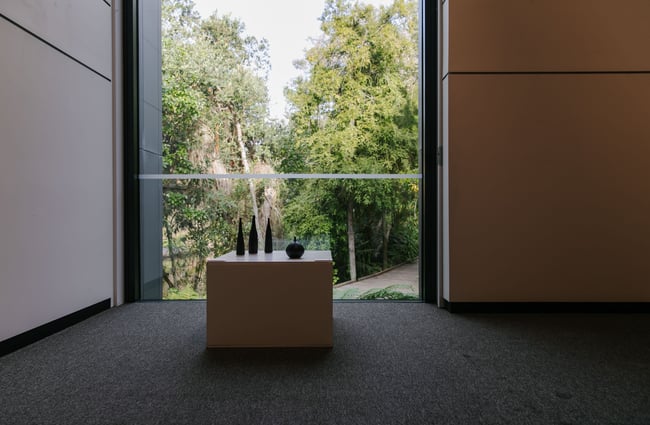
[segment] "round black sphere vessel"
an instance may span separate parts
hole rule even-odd
[[[294,242],[290,243],[285,250],[290,259],[297,259],[301,258],[304,253],[305,249],[304,248],[301,244],[297,242],[295,236],[294,238]]]

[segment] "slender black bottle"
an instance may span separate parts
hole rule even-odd
[[[236,248],[236,255],[244,255],[245,253],[244,239],[243,235],[242,220],[243,219],[239,218],[239,223],[237,239]]]
[[[272,238],[272,232],[270,222],[270,218],[267,218],[267,224],[265,234],[265,245],[264,252],[267,253],[272,253],[273,251]]]
[[[249,244],[248,242],[249,248],[249,253],[252,254],[257,254],[258,250],[258,235],[257,231],[256,226],[255,216],[252,217],[251,229],[249,235]]]

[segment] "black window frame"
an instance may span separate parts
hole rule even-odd
[[[420,103],[419,107],[420,167],[422,178],[420,184],[420,254],[419,268],[421,300],[427,303],[438,303],[439,267],[439,236],[439,211],[438,198],[439,186],[437,153],[439,126],[439,82],[438,1],[420,0]],[[141,83],[139,57],[141,35],[138,23],[141,0],[134,0],[125,4],[123,20],[124,136],[124,217],[125,302],[132,302],[142,300],[141,275],[140,235],[139,148],[140,103],[139,88]]]

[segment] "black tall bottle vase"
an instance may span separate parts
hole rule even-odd
[[[265,234],[265,245],[264,252],[267,253],[272,253],[273,251],[272,238],[272,232],[270,222],[270,218],[267,218],[267,224]]]
[[[243,219],[239,218],[239,223],[237,239],[236,248],[236,255],[245,255],[245,250],[243,233],[242,220]]]
[[[255,216],[252,217],[251,227],[249,235],[249,254],[257,254],[258,250],[258,235],[257,231],[256,226]]]

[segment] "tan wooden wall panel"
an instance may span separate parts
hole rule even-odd
[[[650,0],[567,0],[563,1],[527,0],[448,0],[449,20],[448,25],[449,39],[444,38],[443,52],[449,53],[449,72],[589,71],[650,71],[650,55],[647,50],[650,43]]]
[[[449,82],[449,199],[450,301],[462,302],[479,301],[650,301],[650,74],[617,75],[585,75],[451,75]]]

